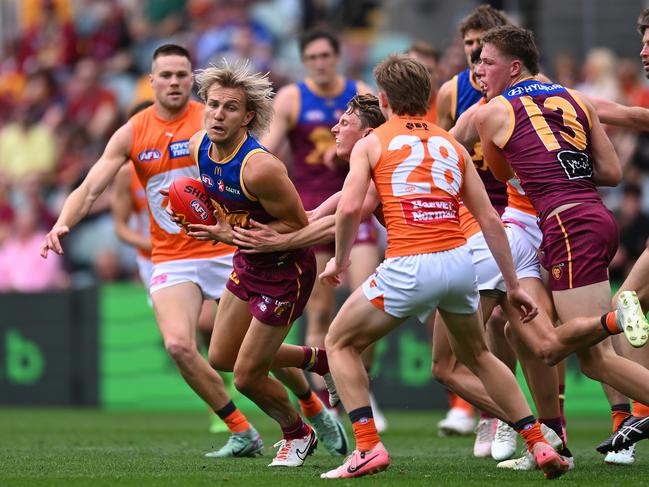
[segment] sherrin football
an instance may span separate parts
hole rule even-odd
[[[182,224],[194,224],[215,225],[217,222],[213,214],[214,208],[201,182],[195,179],[188,177],[180,177],[175,179],[169,188],[169,197],[170,207],[174,214],[183,219]]]

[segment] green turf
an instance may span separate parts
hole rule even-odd
[[[84,410],[1,409],[0,414],[0,486],[156,486],[275,485],[285,487],[304,482],[327,482],[318,480],[319,472],[338,466],[340,459],[331,457],[321,448],[309,459],[304,467],[296,469],[267,469],[273,441],[278,439],[277,428],[263,416],[254,416],[254,421],[266,441],[265,456],[257,459],[209,460],[202,457],[203,453],[224,443],[227,434],[212,435],[207,432],[207,416],[196,412],[104,412]],[[336,481],[336,485],[359,483],[377,485],[476,485],[539,485],[545,481],[539,472],[513,472],[497,470],[493,461],[471,458],[472,438],[437,438],[435,425],[440,418],[439,413],[407,412],[389,412],[390,430],[382,437],[391,454],[393,464],[386,473],[356,481]],[[621,486],[646,484],[649,472],[648,449],[644,444],[639,445],[637,463],[632,467],[613,467],[604,465],[601,457],[592,447],[607,434],[609,418],[601,417],[569,418],[571,448],[576,455],[577,469],[557,481],[562,485]]]

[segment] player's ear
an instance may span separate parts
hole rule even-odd
[[[243,124],[245,126],[249,125],[250,123],[254,118],[256,114],[254,111],[248,111],[244,117]]]
[[[520,74],[522,70],[523,66],[522,62],[516,59],[512,61],[511,66],[510,68],[512,77],[518,77]]]
[[[388,99],[386,93],[383,91],[379,91],[378,97],[379,99],[379,106],[382,108],[387,108],[388,106]]]
[[[370,127],[364,129],[363,133],[363,137],[365,137],[373,132],[374,129]]]

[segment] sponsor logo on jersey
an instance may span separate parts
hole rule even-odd
[[[208,175],[206,174],[202,174],[201,177],[201,179],[203,183],[206,187],[211,188],[214,186],[214,182],[212,178]]]
[[[156,149],[145,149],[138,154],[138,160],[142,162],[147,162],[156,160],[160,159],[162,155],[160,151]]]
[[[408,122],[407,124],[406,122],[406,127],[410,130],[428,130],[428,124],[424,122]]]
[[[562,268],[563,264],[558,264],[560,265],[554,265],[551,270],[552,277],[556,280],[560,280],[562,276]]]
[[[227,192],[234,195],[239,196],[241,195],[241,191],[237,188],[232,187],[226,184],[225,184],[223,180],[218,180],[217,185],[219,192]]]
[[[410,225],[414,225],[419,226],[439,223],[445,221],[454,221],[459,222],[458,205],[456,201],[452,199],[429,197],[420,197],[400,201],[405,221]]]
[[[219,193],[220,192],[224,192],[225,190],[225,185],[223,181],[222,180],[218,180],[217,185]]]
[[[207,221],[209,215],[208,211],[200,200],[196,199],[190,202],[190,206],[195,214],[199,219],[203,221]]]
[[[181,141],[177,141],[170,143],[168,148],[169,150],[170,158],[174,159],[179,157],[190,156],[189,147],[189,140],[183,140]]]
[[[306,121],[311,122],[319,122],[324,121],[326,117],[324,112],[321,110],[313,109],[305,112],[304,117]]]

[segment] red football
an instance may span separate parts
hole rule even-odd
[[[217,222],[213,214],[214,208],[201,182],[195,179],[188,177],[180,177],[175,179],[169,188],[169,199],[171,210],[179,217],[183,219],[183,224],[189,224],[193,223],[197,224],[212,225],[216,224]]]

